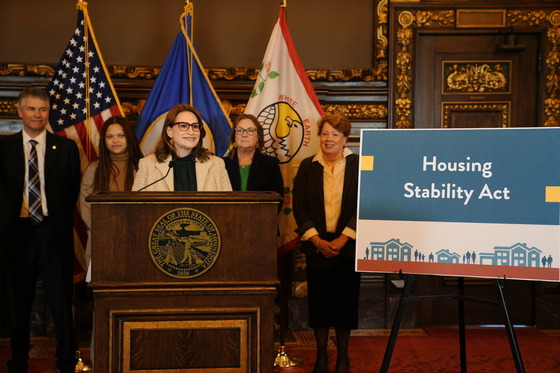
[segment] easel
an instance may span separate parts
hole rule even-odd
[[[384,373],[388,372],[389,367],[393,352],[405,309],[407,303],[411,301],[434,300],[451,300],[456,299],[458,303],[459,329],[461,369],[461,373],[467,373],[465,334],[464,301],[470,301],[499,307],[504,318],[504,323],[507,333],[517,373],[525,373],[525,371],[514,330],[509,316],[503,292],[505,277],[494,280],[498,295],[497,303],[477,298],[467,297],[464,294],[464,277],[457,277],[457,284],[458,290],[457,294],[433,296],[411,296],[410,293],[415,278],[415,274],[404,274],[400,270],[399,275],[404,279],[405,285],[401,297],[387,345],[380,372]]]

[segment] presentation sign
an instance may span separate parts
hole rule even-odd
[[[560,128],[521,128],[517,129],[426,129],[404,130],[361,130],[359,195],[357,228],[356,269],[363,272],[426,274],[462,277],[473,277],[560,281]]]

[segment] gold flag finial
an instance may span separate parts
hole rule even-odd
[[[281,5],[281,7],[286,8],[287,8],[287,0],[282,0]]]
[[[87,5],[88,5],[86,1],[82,0],[78,0],[77,4],[76,5],[76,9],[79,10],[85,11],[86,8],[87,10]]]
[[[194,7],[193,8],[193,3],[190,2],[190,0],[185,0],[184,13],[182,16],[181,14],[181,18],[184,18],[185,14],[189,13],[192,15]]]

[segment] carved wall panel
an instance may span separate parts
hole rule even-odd
[[[391,6],[392,34],[391,39],[394,43],[389,63],[394,67],[390,74],[392,77],[389,90],[390,126],[397,128],[411,128],[415,126],[414,104],[415,64],[415,46],[419,33],[442,32],[453,32],[459,30],[464,33],[470,31],[475,33],[482,29],[499,28],[496,32],[505,32],[514,30],[518,32],[543,32],[545,43],[543,50],[542,67],[545,78],[544,96],[540,103],[542,120],[539,126],[560,126],[560,9],[541,9],[537,10],[508,8],[504,9],[460,9],[448,5],[437,9],[419,4],[406,4],[396,3]],[[493,79],[487,71],[486,80],[507,78],[507,71],[493,72]],[[514,50],[519,46],[511,45]],[[471,82],[471,90],[475,88]],[[505,44],[504,49],[509,47]],[[490,84],[501,84],[494,82]]]
[[[498,61],[443,61],[442,74],[443,72],[442,87],[442,93],[448,94],[459,93],[470,93],[472,92],[490,94],[495,93],[510,93],[511,75],[510,77],[511,61]]]
[[[468,128],[477,127],[481,128],[502,127],[509,127],[510,121],[510,102],[481,103],[481,104],[467,102],[461,103],[462,102],[452,103],[447,102],[442,104],[442,128]]]

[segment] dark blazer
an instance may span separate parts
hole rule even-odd
[[[323,239],[326,235],[326,226],[324,202],[323,175],[323,166],[318,162],[313,162],[314,155],[303,160],[300,165],[294,181],[293,190],[293,212],[297,227],[296,231],[299,235],[303,235],[307,230],[314,227]],[[341,214],[335,232],[338,237],[346,227],[356,230],[357,202],[359,156],[355,154],[351,154],[346,157],[346,162],[341,210]],[[349,256],[354,253],[348,252]]]
[[[284,190],[284,185],[279,166],[278,159],[261,153],[257,151],[254,155],[248,177],[248,185],[247,189],[250,191],[275,191],[283,198]],[[224,160],[233,190],[240,191],[240,179],[238,159],[236,154],[233,159],[226,156]]]
[[[73,213],[76,206],[80,183],[80,162],[78,149],[74,141],[57,135],[47,132],[46,142],[44,172],[45,180],[45,189],[49,218],[55,231],[52,237],[52,246],[71,254],[73,259]],[[0,139],[0,177],[2,184],[0,223],[4,225],[0,230],[11,232],[13,226],[19,217],[22,203],[25,172],[25,162],[22,132],[15,134]]]

